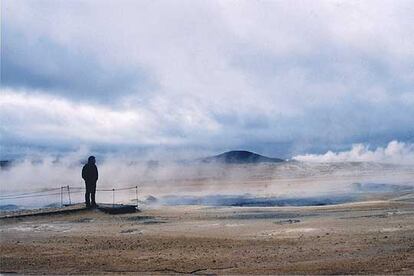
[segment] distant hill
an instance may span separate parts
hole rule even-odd
[[[213,156],[202,159],[202,162],[208,163],[215,162],[230,164],[242,164],[263,163],[273,163],[284,162],[285,160],[277,158],[272,158],[260,155],[252,152],[246,151],[230,151],[214,156]]]
[[[5,169],[11,166],[12,165],[12,161],[8,160],[0,160],[0,169]]]
[[[18,210],[19,208],[19,206],[12,204],[8,204],[4,205],[0,205],[0,211],[9,211]]]

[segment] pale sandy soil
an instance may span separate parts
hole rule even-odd
[[[196,274],[401,274],[414,275],[414,201],[377,201],[318,207],[230,207],[217,208],[196,206],[166,207],[125,215],[108,215],[96,210],[87,210],[71,214],[0,220],[0,253],[2,273],[67,274],[103,274],[107,273],[126,274],[171,274],[175,273]]]

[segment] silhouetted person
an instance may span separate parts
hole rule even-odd
[[[85,202],[87,207],[97,207],[95,200],[96,187],[96,183],[98,179],[98,172],[97,168],[95,164],[96,161],[94,156],[90,156],[88,159],[88,163],[83,166],[82,173],[82,178],[84,179],[86,186],[85,198]]]

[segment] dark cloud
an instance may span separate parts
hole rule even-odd
[[[219,152],[235,148],[252,150],[269,155],[287,157],[309,151],[322,152],[329,149],[342,150],[354,143],[368,143],[383,146],[392,140],[414,141],[414,61],[413,18],[408,11],[413,2],[406,1],[373,3],[369,1],[336,3],[314,1],[305,5],[271,2],[239,1],[237,5],[221,1],[200,1],[183,4],[166,1],[105,1],[103,5],[92,1],[5,1],[2,6],[2,47],[1,51],[2,91],[0,98],[1,145],[26,145],[75,147],[81,143],[101,149],[156,148]]]
[[[76,49],[68,45],[61,45],[46,37],[35,40],[26,38],[25,34],[15,30],[7,24],[2,24],[2,40],[1,57],[2,85],[14,88],[36,89],[52,94],[64,96],[73,99],[107,103],[111,103],[124,96],[132,94],[144,96],[149,91],[155,88],[155,83],[148,73],[137,65],[126,67],[103,61],[99,61],[93,52]]]

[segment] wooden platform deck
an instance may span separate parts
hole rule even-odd
[[[54,215],[71,213],[75,212],[79,212],[91,210],[90,208],[86,208],[85,204],[80,203],[78,204],[66,205],[62,207],[44,208],[25,210],[20,210],[4,212],[0,212],[0,219],[9,219],[36,216]],[[137,212],[138,210],[136,205],[112,204],[98,204],[97,209],[103,212],[110,214],[120,214]]]
[[[28,209],[4,212],[0,212],[0,219],[14,218],[18,218],[34,216],[62,214],[83,211],[89,210],[85,207],[85,204],[74,204],[70,205],[66,205],[62,207],[41,208],[37,209]]]
[[[114,204],[99,204],[98,207],[98,209],[106,213],[112,214],[116,214],[133,213],[137,211],[138,210],[136,205],[115,204]]]

